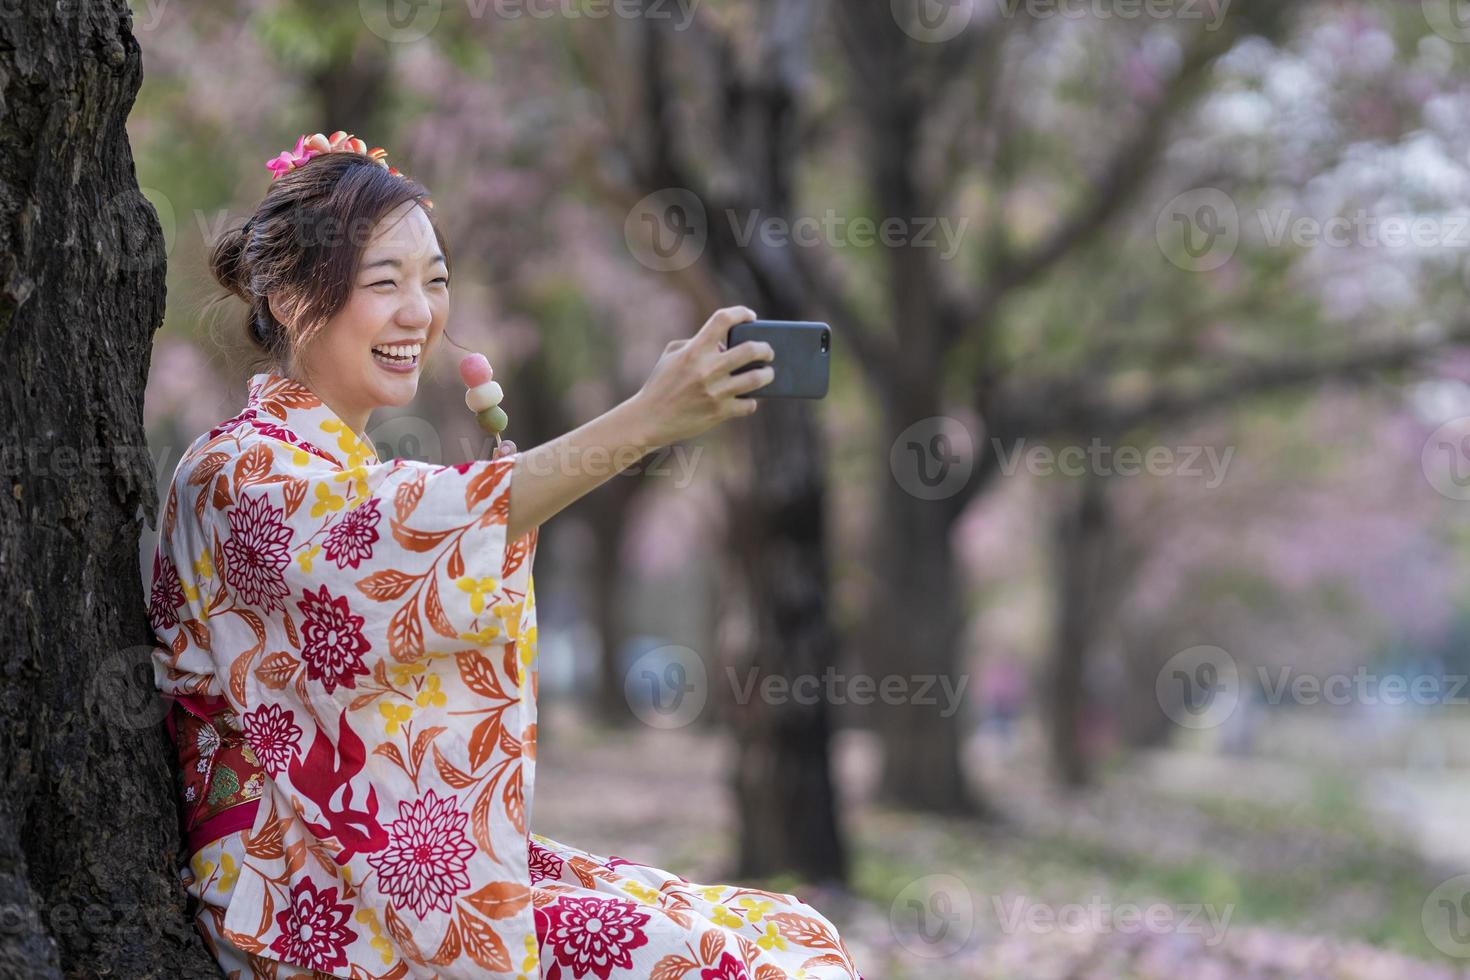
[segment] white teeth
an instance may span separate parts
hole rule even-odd
[[[386,354],[402,359],[417,358],[421,353],[423,344],[415,343],[406,345],[382,345],[372,348],[374,353]]]

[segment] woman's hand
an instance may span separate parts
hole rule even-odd
[[[726,350],[724,341],[732,325],[756,319],[756,314],[746,306],[718,309],[691,339],[673,341],[667,346],[641,390],[630,400],[645,416],[651,441],[659,447],[701,434],[725,420],[754,413],[760,404],[757,399],[736,397],[764,386],[774,380],[774,369],[768,365],[734,376],[732,372],[754,361],[773,361],[774,349],[763,341],[749,341]]]

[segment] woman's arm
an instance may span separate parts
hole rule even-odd
[[[719,309],[691,339],[669,343],[642,389],[628,400],[561,437],[516,455],[511,475],[508,539],[514,541],[659,447],[700,434],[731,417],[753,414],[759,401],[736,397],[772,382],[775,370],[768,366],[734,376],[731,372],[756,360],[772,361],[775,352],[768,343],[753,341],[725,350],[723,341],[732,325],[755,319],[755,313],[744,306]]]

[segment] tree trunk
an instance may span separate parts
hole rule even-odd
[[[766,400],[753,416],[733,423],[745,429],[748,484],[730,496],[729,544],[734,571],[728,612],[736,617],[736,642],[729,643],[710,683],[726,692],[737,754],[732,780],[740,819],[737,877],[762,876],[790,870],[816,881],[846,881],[847,851],[837,820],[829,754],[830,704],[824,687],[813,688],[836,660],[837,638],[829,620],[824,518],[825,454],[809,404]]]
[[[1087,785],[1093,778],[1093,758],[1086,743],[1083,723],[1087,704],[1086,668],[1101,616],[1103,577],[1107,572],[1109,531],[1103,477],[1083,476],[1077,493],[1058,505],[1053,534],[1054,628],[1048,680],[1048,732],[1051,763],[1055,777],[1064,785],[1075,788]]]
[[[8,485],[0,496],[0,591],[6,611],[0,644],[0,761],[5,776],[0,798],[0,975],[35,977],[193,977],[219,974],[188,920],[176,869],[180,851],[172,767],[149,663],[152,639],[137,561],[142,512],[156,520],[155,481],[142,427],[142,408],[152,334],[162,322],[165,294],[165,247],[155,211],[139,193],[124,124],[141,80],[141,58],[127,6],[119,0],[92,3],[12,5],[0,21],[0,128],[0,339],[10,380],[0,398],[0,430]]]

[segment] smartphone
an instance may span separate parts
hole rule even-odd
[[[772,383],[738,397],[821,399],[828,391],[831,342],[831,327],[823,322],[756,320],[736,324],[729,330],[726,341],[727,350],[750,340],[765,341],[774,349],[774,359],[770,362],[756,361],[735,370],[732,374],[739,374],[769,364],[775,370]]]

